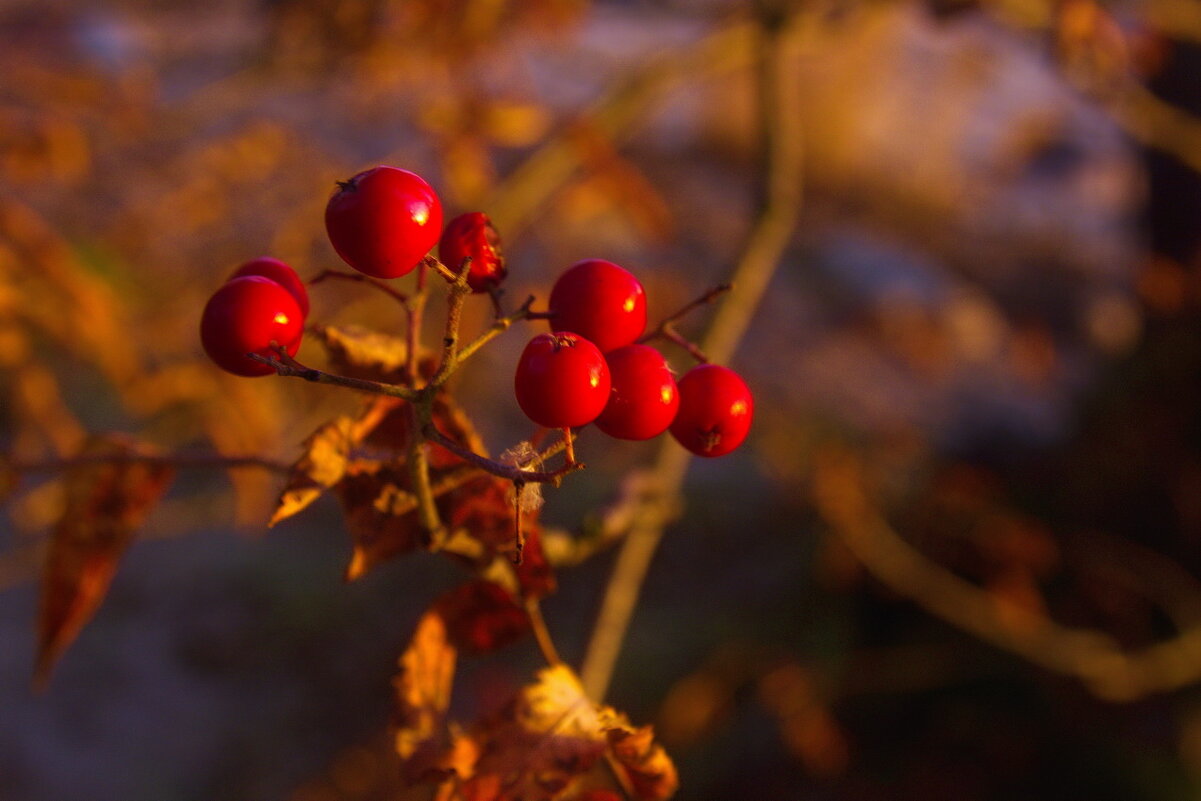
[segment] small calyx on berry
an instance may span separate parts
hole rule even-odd
[[[686,450],[703,457],[715,457],[727,454],[742,444],[748,434],[753,417],[753,398],[743,379],[734,371],[720,365],[702,364],[692,369],[679,380],[680,407],[670,428],[671,434]]]

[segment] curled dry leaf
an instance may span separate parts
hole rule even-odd
[[[652,727],[645,726],[632,730],[623,726],[608,729],[607,736],[616,769],[623,772],[634,797],[648,801],[664,801],[672,796],[678,787],[678,776],[674,764],[661,746],[655,743]]]
[[[445,713],[449,705],[457,654],[455,647],[449,642],[445,622],[440,612],[430,610],[419,621],[410,644],[399,660],[400,672],[394,683],[397,702],[395,722],[397,727],[396,746],[398,754],[404,759],[411,757],[421,742],[435,736],[442,725]]]
[[[41,589],[35,682],[45,684],[58,658],[96,611],[107,592],[119,560],[146,515],[165,492],[173,476],[173,469],[162,464],[133,460],[137,452],[131,443],[113,438],[93,437],[80,455],[88,457],[113,457],[114,461],[92,461],[76,465],[66,472],[66,501],[62,517],[52,533]],[[119,457],[132,457],[122,462]]]
[[[626,796],[649,801],[662,801],[672,795],[677,785],[675,768],[661,748],[653,742],[650,727],[634,729],[622,713],[588,700],[577,677],[567,666],[559,664],[540,671],[535,682],[523,688],[499,714],[473,727],[470,734],[477,757],[471,764],[460,758],[441,780],[436,797],[445,801],[573,801],[584,798],[606,797],[608,790],[597,786],[605,774],[600,769],[602,758],[611,764]],[[460,757],[469,750],[458,747]],[[449,753],[441,764],[449,764]]]
[[[386,414],[396,408],[401,402],[392,398],[378,397],[370,399],[362,413],[356,417],[340,416],[322,425],[307,438],[303,445],[304,453],[294,466],[268,524],[272,526],[300,512],[313,502],[326,490],[337,484],[345,475],[354,450],[370,432],[375,429]]]
[[[351,377],[390,383],[403,383],[407,352],[406,342],[402,339],[357,326],[336,327],[332,326],[320,326],[314,332],[315,338],[324,345],[329,357],[331,370],[335,373]]]

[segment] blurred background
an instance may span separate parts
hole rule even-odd
[[[655,730],[681,771],[680,799],[1189,799],[1201,791],[1201,181],[1201,10],[1192,0],[996,0],[737,2],[718,0],[217,0],[1,1],[0,19],[0,445],[8,464],[40,464],[77,454],[90,432],[124,432],[167,453],[213,451],[292,462],[312,429],[358,402],[338,388],[223,375],[202,357],[196,330],[203,303],[239,262],[270,253],[310,276],[339,264],[323,233],[322,212],[335,180],[384,162],[426,175],[451,213],[487,210],[508,245],[508,298],[545,297],[556,275],[580,258],[610,258],[640,275],[656,320],[731,274],[759,217],[780,132],[804,166],[795,177],[798,221],[732,364],[755,390],[757,419],[748,444],[733,456],[691,465],[682,518],[670,528],[652,565],[606,700]],[[106,601],[63,658],[46,693],[31,691],[40,567],[65,497],[60,474],[5,470],[0,568],[0,800],[400,799],[387,731],[396,661],[430,599],[463,580],[461,571],[429,555],[407,556],[343,584],[350,543],[337,505],[327,499],[267,532],[282,476],[258,469],[183,471],[122,559]],[[550,494],[543,519],[573,531],[655,456],[656,444],[618,443],[586,431],[577,447],[590,469]],[[484,350],[458,380],[458,395],[496,452],[530,435],[507,387],[531,325]],[[559,574],[559,591],[543,603],[550,630],[568,663],[581,662],[615,555],[610,550]],[[527,641],[462,665],[453,708],[467,720],[525,681],[540,659]],[[380,294],[330,282],[313,288],[313,320],[400,331],[399,310]],[[763,54],[779,60],[789,104],[762,103]],[[492,312],[484,300],[469,303],[466,327],[482,327]],[[712,313],[699,312],[683,328],[698,338]]]

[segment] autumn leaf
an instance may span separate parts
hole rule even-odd
[[[529,615],[513,595],[499,585],[490,581],[478,580],[460,586],[439,598],[435,603],[435,608],[444,618],[451,639],[460,651],[479,653],[493,651],[518,639],[531,630]]]
[[[324,345],[328,354],[332,371],[346,376],[389,383],[403,383],[407,352],[406,342],[402,339],[358,326],[337,327],[333,326],[320,326],[315,332],[315,338]]]
[[[648,801],[664,801],[674,794],[678,786],[678,776],[674,764],[661,746],[654,742],[653,731],[649,725],[632,730],[623,726],[617,726],[607,730],[608,743],[617,769],[623,772],[634,797]]]
[[[340,416],[324,424],[305,440],[303,454],[294,466],[268,525],[273,526],[305,509],[326,490],[334,486],[343,478],[355,447],[378,426],[383,417],[402,402],[395,399],[380,397],[370,400],[362,413],[356,417]]]
[[[52,533],[41,589],[35,683],[45,685],[55,662],[97,610],[107,592],[119,560],[145,516],[165,492],[173,476],[173,469],[160,463],[119,459],[137,455],[132,443],[113,438],[93,437],[80,455],[87,459],[69,469],[65,476],[66,500],[63,515]],[[114,461],[95,461],[99,457],[113,457]]]
[[[464,796],[473,785],[495,784],[498,776],[502,790],[495,798],[528,801],[563,801],[584,791],[580,784],[602,757],[614,764],[628,784],[625,790],[636,798],[657,801],[668,798],[678,786],[674,767],[667,755],[653,741],[650,726],[635,730],[622,714],[607,706],[596,704],[587,697],[578,678],[567,666],[560,664],[539,671],[536,682],[522,689],[499,717],[481,727],[477,735],[482,744],[482,754],[470,779],[464,783]]]
[[[456,648],[449,641],[445,622],[440,612],[433,610],[426,613],[419,621],[409,646],[399,659],[400,671],[394,682],[396,709],[394,718],[396,751],[402,760],[409,760],[428,741],[440,738],[446,711],[449,706],[457,656]]]

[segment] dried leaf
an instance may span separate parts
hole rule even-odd
[[[325,347],[329,356],[331,370],[336,373],[352,377],[389,383],[400,383],[404,381],[404,371],[407,355],[407,346],[405,340],[354,325],[345,327],[325,326],[316,330],[316,337]]]
[[[582,686],[569,667],[558,665],[539,671],[536,683],[524,687],[498,718],[486,725],[480,736],[484,744],[482,755],[465,787],[492,782],[499,776],[504,793],[499,797],[536,801],[550,801],[561,797],[575,778],[588,772],[607,750],[605,731],[616,719],[611,709],[596,706],[585,696]]]
[[[88,461],[71,468],[66,475],[66,502],[62,518],[53,532],[44,570],[39,618],[39,632],[35,682],[44,686],[57,659],[96,611],[106,594],[120,558],[138,526],[167,489],[175,471],[160,463],[117,461],[105,462]],[[94,437],[80,454],[85,457],[133,457],[136,452],[131,443],[111,438]]]
[[[399,660],[400,672],[394,681],[396,704],[394,723],[396,728],[395,743],[397,752],[402,760],[408,761],[431,741],[442,741],[445,714],[449,705],[457,656],[456,647],[448,640],[446,624],[440,612],[433,610],[428,612],[420,619],[410,644]]]
[[[472,728],[469,734],[459,734],[452,727],[443,747],[431,749],[423,755],[424,763],[439,766],[412,780],[440,782],[434,797],[440,801],[607,801],[612,797],[612,775],[621,782],[626,796],[649,801],[663,801],[673,794],[677,785],[675,766],[653,739],[650,727],[633,728],[623,714],[588,699],[572,669],[560,664],[539,671],[535,682],[523,688],[500,712]],[[434,736],[422,736],[415,747],[411,736],[402,745],[411,754],[435,742]],[[601,759],[607,759],[614,774],[601,771]],[[444,644],[448,628],[437,631]]]
[[[304,441],[304,453],[295,465],[268,524],[272,526],[300,512],[313,502],[326,490],[338,483],[344,476],[354,448],[360,444],[366,435],[375,429],[382,418],[401,403],[396,399],[381,397],[371,399],[363,413],[356,417],[341,416],[324,424]]]
[[[450,638],[459,650],[478,653],[496,650],[518,639],[531,630],[529,615],[515,598],[504,588],[493,582],[480,580],[467,583],[444,595],[434,605],[445,621]]]
[[[354,544],[352,560],[346,571],[346,580],[355,580],[379,563],[422,547],[424,535],[414,510],[398,514],[392,513],[390,500],[406,492],[409,484],[408,470],[403,463],[398,466],[377,464],[350,471],[338,484],[336,490],[344,511],[346,524]]]
[[[341,501],[354,545],[354,553],[346,574],[348,580],[356,579],[381,562],[428,545],[419,521],[406,460],[410,425],[408,406],[402,403],[388,410],[362,438],[362,452],[376,461],[354,460],[334,488]],[[448,553],[463,559],[474,569],[481,569],[502,553],[507,554],[512,547],[515,531],[512,503],[504,497],[509,482],[484,474],[459,484],[466,464],[462,458],[441,446],[429,445],[427,451],[431,480],[436,489],[444,479],[451,483],[435,500],[440,515],[452,532]],[[487,453],[468,416],[448,397],[439,395],[434,404],[434,423],[443,434],[476,453]],[[533,515],[526,515],[528,526]]]
[[[618,769],[623,772],[635,797],[649,801],[664,801],[672,796],[678,787],[678,776],[674,764],[661,746],[654,742],[653,730],[649,725],[631,730],[624,727],[612,728],[607,733],[609,744]]]

